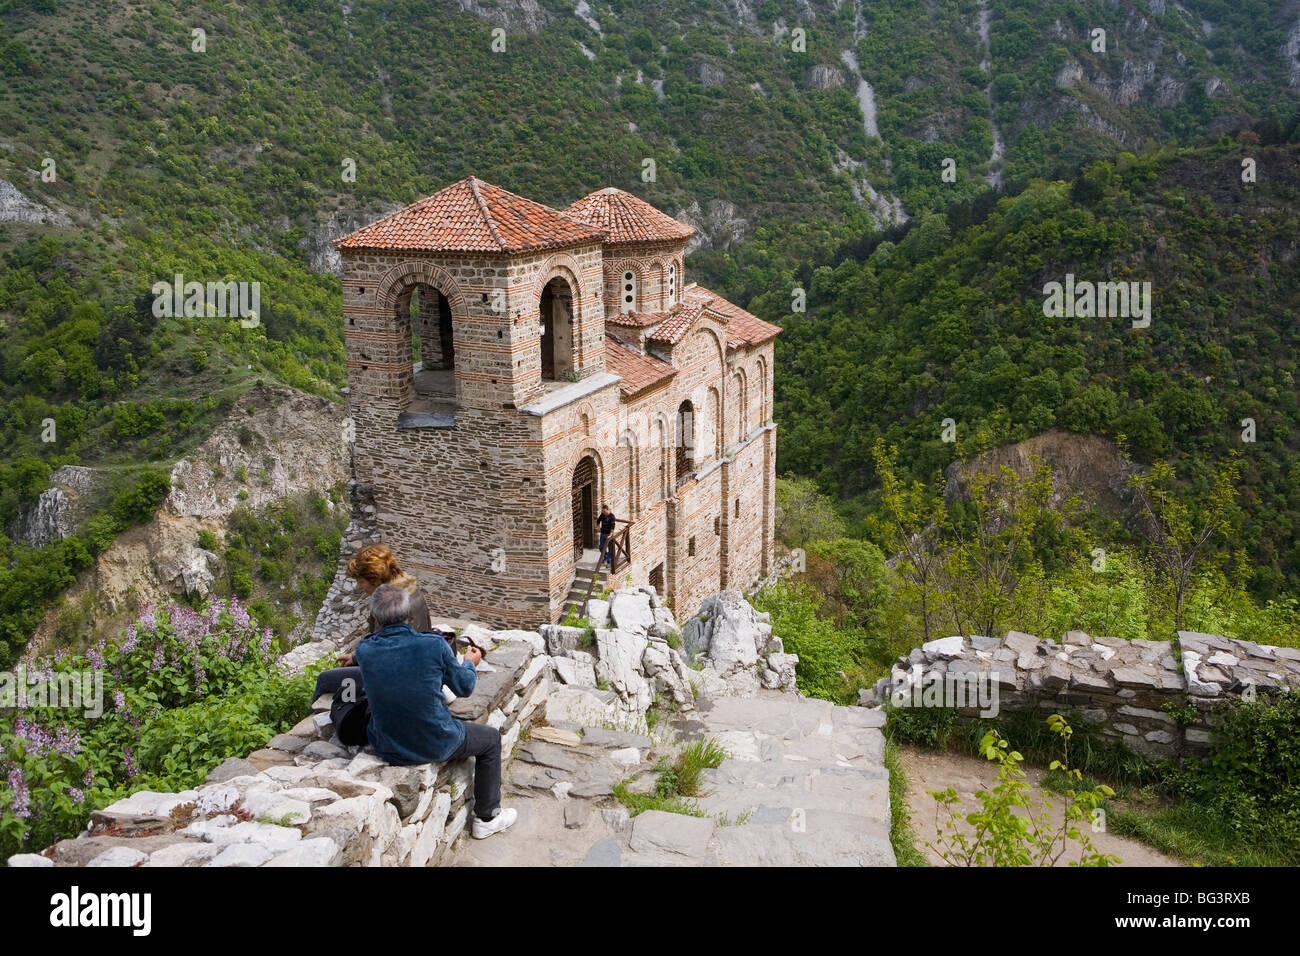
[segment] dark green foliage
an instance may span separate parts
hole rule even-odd
[[[1290,847],[1290,865],[1300,862],[1300,697],[1293,694],[1263,695],[1252,704],[1235,700],[1219,715],[1222,722],[1212,736],[1210,759],[1203,763],[1189,763],[1181,769],[1171,770],[1166,780],[1171,790],[1185,802],[1195,805],[1247,844],[1260,843]]]
[[[103,695],[98,711],[93,690],[75,698],[79,707],[30,702],[26,709],[0,708],[0,777],[8,783],[0,792],[0,855],[36,850],[81,831],[88,813],[139,789],[174,793],[200,783],[209,771],[228,756],[249,754],[300,719],[306,710],[314,677],[325,662],[300,675],[286,676],[275,659],[282,650],[267,627],[236,604],[214,601],[196,610],[175,604],[143,615],[114,642],[102,641],[82,654],[59,654],[36,663],[56,674],[98,673]]]
[[[1123,436],[1139,465],[1169,457],[1188,495],[1204,494],[1214,464],[1231,449],[1243,450],[1243,533],[1229,544],[1249,551],[1252,590],[1259,597],[1276,597],[1300,587],[1300,552],[1293,529],[1300,524],[1300,395],[1295,384],[1300,278],[1281,253],[1300,228],[1300,147],[1253,149],[1268,178],[1249,186],[1240,182],[1241,147],[1227,141],[1212,148],[1173,151],[1091,167],[1075,185],[1039,182],[990,209],[986,218],[951,232],[951,240],[932,243],[915,238],[932,229],[930,216],[901,239],[872,246],[866,257],[829,261],[813,270],[807,317],[788,315],[789,299],[756,297],[750,306],[786,328],[777,342],[776,417],[783,424],[779,469],[812,478],[853,516],[875,511],[877,478],[869,451],[878,436],[899,447],[900,476],[930,482],[958,456],[970,456],[979,435],[996,444],[1023,440],[1052,427],[1116,439]],[[1043,315],[1044,283],[1063,280],[1066,273],[1095,280],[1151,280],[1155,305],[1150,329],[1135,329],[1123,318],[1055,318]],[[785,279],[776,268],[760,274],[729,272],[737,286],[778,285]],[[1244,418],[1256,421],[1256,443],[1241,442]],[[957,443],[941,441],[942,422],[956,422]]]

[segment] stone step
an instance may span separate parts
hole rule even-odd
[[[701,698],[697,711],[675,723],[676,742],[668,747],[643,735],[611,730],[581,720],[581,744],[571,747],[572,735],[521,740],[505,781],[509,800],[520,806],[528,830],[493,838],[495,847],[468,846],[462,860],[468,865],[542,864],[600,866],[714,866],[718,865],[813,866],[896,865],[890,840],[890,798],[883,754],[882,713],[778,692],[763,692],[753,697]],[[647,792],[658,778],[653,763],[691,741],[713,738],[729,755],[717,768],[701,772],[701,796],[693,800],[703,817],[648,811],[630,819],[612,800],[612,785],[626,779],[632,792]],[[635,762],[631,767],[620,762],[629,753]]]

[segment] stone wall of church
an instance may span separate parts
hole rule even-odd
[[[572,485],[575,466],[587,455],[596,463],[595,511],[606,501],[620,518],[633,518],[632,567],[620,572],[618,584],[645,584],[660,563],[678,614],[692,614],[704,597],[726,586],[744,588],[767,571],[773,539],[775,436],[762,428],[771,416],[772,344],[726,352],[724,325],[706,316],[679,344],[659,350],[679,371],[668,384],[625,402],[616,383],[590,388],[592,377],[605,371],[601,247],[588,247],[503,259],[345,253],[343,301],[356,477],[374,490],[376,534],[424,584],[437,613],[517,627],[534,627],[561,614],[574,571]],[[399,315],[400,302],[414,284],[430,285],[446,295],[453,319],[457,408],[453,414],[409,416],[414,394],[409,316]],[[572,293],[575,383],[542,386],[538,297],[551,277],[563,276]],[[678,408],[687,399],[694,409],[690,468],[699,477],[677,488]],[[674,252],[666,246],[661,257],[664,275]]]

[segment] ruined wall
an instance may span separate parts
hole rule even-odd
[[[297,725],[246,758],[231,758],[215,769],[201,786],[176,794],[141,791],[93,813],[87,831],[78,838],[61,841],[40,854],[22,854],[9,859],[10,866],[429,866],[444,860],[464,832],[472,807],[473,760],[395,767],[356,747],[343,747],[334,741],[327,696]],[[489,632],[477,627],[474,639],[490,649],[473,695],[453,701],[450,711],[460,719],[490,724],[502,731],[503,762],[508,764],[520,735],[531,723],[550,692],[553,672],[540,635],[524,631]],[[338,649],[328,642],[313,642],[290,651],[281,661],[292,671]]]
[[[1300,650],[1181,630],[1173,642],[1092,637],[1081,631],[1067,632],[1061,644],[1012,630],[1002,639],[956,636],[930,641],[894,665],[891,676],[860,692],[860,703],[867,707],[885,703],[896,690],[904,700],[911,698],[919,667],[920,686],[949,677],[980,680],[997,685],[997,711],[1034,711],[1045,717],[1052,713],[1075,714],[1097,727],[1103,736],[1137,753],[1159,758],[1202,753],[1209,743],[1217,709],[1230,697],[1279,692],[1300,687]],[[976,716],[981,708],[970,706],[956,708],[965,716]]]

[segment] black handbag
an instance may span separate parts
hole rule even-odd
[[[330,714],[338,743],[347,746],[365,746],[368,742],[367,730],[369,719],[369,705],[363,688],[358,687],[353,700],[344,700],[344,695],[340,692],[335,694],[330,710]]]

